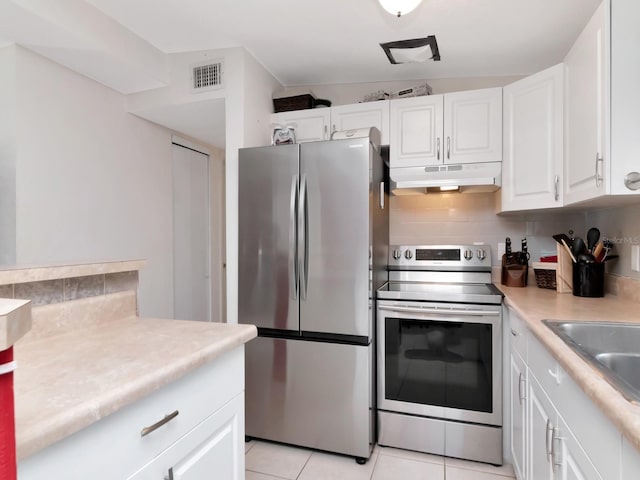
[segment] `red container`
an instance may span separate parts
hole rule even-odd
[[[0,479],[7,480],[16,480],[15,426],[13,376],[13,346],[8,349],[0,352]]]

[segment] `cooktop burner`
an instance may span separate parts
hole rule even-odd
[[[491,282],[491,254],[490,247],[486,245],[412,245],[410,246],[391,246],[389,257],[389,282],[377,290],[379,299],[488,304],[501,304],[503,295]]]
[[[399,282],[391,281],[378,289],[378,299],[385,299],[427,301],[471,303],[488,304],[500,304],[502,301],[502,295],[498,289],[491,284],[461,284],[439,283]]]

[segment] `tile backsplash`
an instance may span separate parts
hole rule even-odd
[[[481,242],[491,247],[494,265],[500,264],[498,253],[498,243],[504,242],[506,237],[511,237],[514,251],[520,250],[520,240],[526,237],[532,261],[538,261],[542,254],[556,253],[556,244],[551,235],[571,230],[582,236],[586,226],[584,212],[568,211],[512,213],[500,215],[495,214],[495,199],[493,193],[483,193],[467,194],[452,193],[414,196],[391,196],[390,201],[390,244],[449,244]]]
[[[631,250],[633,245],[640,245],[640,199],[639,204],[593,210],[588,211],[586,215],[587,228],[596,226],[601,232],[602,238],[609,238],[614,244],[611,254],[619,255],[618,259],[607,262],[607,271],[612,274],[640,280],[640,272],[631,271]]]

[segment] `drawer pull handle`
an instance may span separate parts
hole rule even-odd
[[[518,334],[518,333],[515,329],[511,329],[511,333],[515,338]]]
[[[175,409],[175,411],[167,415],[162,419],[152,425],[146,427],[141,430],[141,438],[151,433],[166,424],[179,415],[179,411]]]

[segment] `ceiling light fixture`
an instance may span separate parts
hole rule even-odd
[[[391,14],[399,17],[402,15],[407,14],[414,10],[421,2],[423,0],[379,0],[379,2],[384,9]]]

